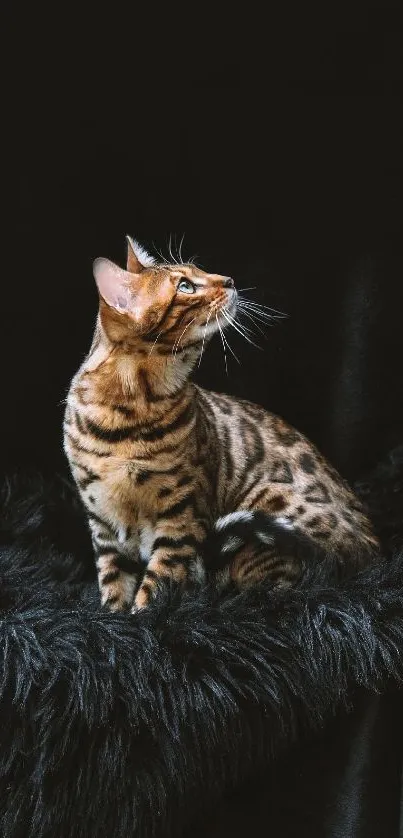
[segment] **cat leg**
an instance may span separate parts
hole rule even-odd
[[[205,536],[205,527],[203,523],[193,520],[188,520],[185,526],[174,527],[171,522],[160,520],[155,526],[153,543],[151,549],[151,556],[144,574],[142,582],[136,595],[132,609],[133,613],[142,608],[146,607],[157,594],[159,589],[165,582],[170,581],[183,586],[189,581],[202,583],[205,577],[204,566],[201,556],[201,544]]]
[[[138,585],[142,569],[138,549],[138,539],[131,537],[126,533],[122,533],[119,538],[108,524],[100,519],[90,519],[90,524],[100,593],[102,605],[112,611],[127,610],[132,604],[135,592]]]

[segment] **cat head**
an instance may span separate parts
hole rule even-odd
[[[232,279],[217,274],[207,273],[192,264],[158,264],[136,241],[128,237],[127,266],[125,270],[105,258],[96,258],[93,268],[100,299],[100,319],[108,338],[113,342],[137,345],[141,342],[149,343],[158,342],[159,347],[171,347],[180,350],[206,340],[219,330],[224,328],[235,314],[237,299],[237,293]]]

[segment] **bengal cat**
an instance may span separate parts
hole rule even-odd
[[[203,543],[213,528],[222,538],[222,554],[229,557],[224,577],[243,587],[269,576],[274,585],[291,584],[302,572],[297,554],[281,548],[281,534],[293,531],[325,557],[336,557],[340,564],[354,569],[376,557],[378,545],[370,524],[349,487],[304,436],[281,419],[252,403],[201,389],[188,378],[210,336],[234,321],[239,297],[231,278],[206,272],[190,264],[157,264],[134,240],[128,239],[128,257],[126,270],[101,257],[94,262],[94,276],[99,294],[99,311],[90,352],[73,379],[68,393],[64,424],[64,448],[89,519],[102,602],[111,610],[144,608],[155,595],[164,578],[180,583],[204,579]],[[255,539],[248,546],[240,535],[239,524],[255,523]]]

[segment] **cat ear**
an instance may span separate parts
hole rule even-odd
[[[155,264],[155,259],[147,253],[143,247],[134,239],[129,236],[126,236],[127,242],[127,271],[134,273],[139,273],[145,268],[149,267]]]
[[[119,311],[127,311],[131,309],[133,302],[133,295],[129,284],[133,282],[133,275],[119,267],[109,260],[103,257],[95,259],[93,266],[93,273],[99,293],[108,304]]]

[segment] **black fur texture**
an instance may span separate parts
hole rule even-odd
[[[394,488],[402,485],[402,459],[398,449],[370,480],[361,482],[361,492],[373,510],[379,531],[386,517],[385,561],[334,587],[312,573],[296,590],[274,594],[266,586],[232,597],[217,597],[212,589],[180,595],[172,591],[146,612],[134,616],[104,613],[99,606],[91,550],[80,506],[69,484],[63,480],[42,481],[37,477],[15,477],[3,486],[0,534],[1,675],[0,682],[0,834],[12,838],[110,838],[179,836],[213,808],[224,792],[289,749],[292,742],[322,727],[338,708],[347,704],[357,686],[374,692],[403,680],[403,558],[402,554],[403,514]]]

